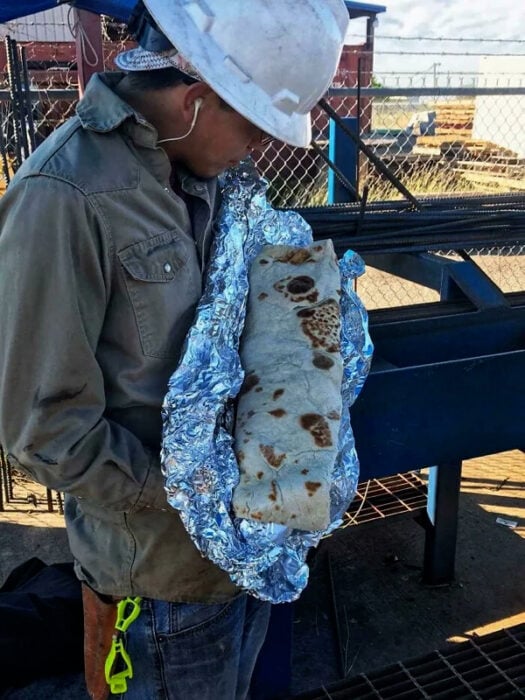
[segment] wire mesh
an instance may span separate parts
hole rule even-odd
[[[355,90],[353,95],[330,95],[326,98],[341,117],[354,117],[359,136],[415,196],[456,196],[469,193],[525,193],[525,60],[522,42],[453,38],[375,36],[375,47],[357,31],[346,38],[353,43],[345,47],[333,87]],[[73,113],[79,96],[75,36],[79,33],[73,8],[65,5],[0,26],[0,39],[9,34],[26,50],[33,136],[36,146]],[[269,199],[277,207],[300,207],[326,204],[328,195],[328,166],[318,153],[273,141],[255,156],[256,165],[269,184]],[[434,291],[369,267],[357,285],[368,308],[420,303],[438,300]],[[523,247],[477,251],[475,260],[504,291],[519,291],[525,288],[522,260]],[[4,48],[0,45],[0,139],[6,154],[0,191],[16,167],[15,149],[16,129]],[[360,193],[366,186],[368,202],[400,199],[403,195],[361,154],[354,180]],[[101,25],[105,68],[112,69],[115,54],[134,45],[123,24],[102,16]],[[312,111],[313,135],[322,150],[328,151],[329,119],[318,106]],[[505,90],[505,94],[476,94],[481,90],[493,87]],[[473,53],[479,57],[476,69],[465,63]]]

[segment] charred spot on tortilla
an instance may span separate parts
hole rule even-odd
[[[263,258],[262,257],[259,261],[259,264],[262,265],[266,265],[270,262],[267,259]]]
[[[270,414],[278,418],[283,417],[285,414],[286,416],[286,411],[283,409],[277,409],[269,411]]]
[[[255,388],[255,392],[262,392],[263,390],[264,389],[260,386],[258,386]]]
[[[285,390],[281,388],[274,391],[273,396],[273,400],[277,400],[279,398],[283,395]]]
[[[319,292],[315,286],[315,280],[311,277],[307,275],[297,275],[295,276],[288,276],[277,281],[273,286],[276,291],[282,294],[287,299],[291,299],[291,301],[297,303],[307,301],[311,303],[316,303],[319,298]]]
[[[271,484],[272,490],[268,497],[270,500],[275,501],[277,500],[277,490],[275,481],[272,480]]]
[[[304,294],[309,291],[315,287],[315,282],[313,278],[309,276],[305,275],[300,275],[295,277],[294,277],[287,283],[286,287],[289,292],[293,295]]]
[[[311,498],[315,493],[319,488],[320,488],[322,484],[320,482],[306,481],[305,483],[305,487],[308,492],[308,494]]]
[[[247,393],[259,384],[260,378],[253,372],[246,374],[239,393],[240,397],[241,396]]]
[[[301,470],[301,474],[305,475],[309,473],[309,469],[305,468]]]
[[[291,250],[286,252],[280,256],[275,258],[276,261],[296,265],[302,264],[306,262],[315,262],[308,249],[304,248],[299,248],[296,250]]]
[[[264,445],[260,444],[259,449],[261,453],[266,461],[272,468],[277,469],[281,467],[282,463],[286,457],[286,453],[276,454],[273,447],[269,445]]]
[[[328,352],[338,352],[340,348],[339,340],[340,332],[339,307],[338,303],[332,299],[328,299],[312,309],[302,310],[296,313],[302,319],[301,324],[301,328],[303,332],[310,340],[314,348],[322,347]],[[304,313],[306,311],[310,312],[308,314]]]
[[[236,454],[237,454],[237,458],[239,462],[240,462],[244,461],[245,457],[245,453],[241,450],[238,450]]]
[[[319,369],[328,370],[333,367],[334,363],[333,359],[327,355],[320,352],[314,352],[313,362],[314,366]]]
[[[320,447],[328,447],[332,446],[332,438],[330,428],[324,417],[318,414],[311,413],[309,414],[303,414],[300,418],[300,424],[303,429],[308,431],[312,436],[316,445]]]
[[[259,480],[264,476],[264,472],[262,471],[257,472],[257,475],[256,475]]]
[[[263,300],[268,297],[268,294],[266,292],[262,292],[258,295],[258,299],[262,301]]]
[[[301,318],[310,318],[315,315],[315,311],[312,309],[302,309],[297,312],[297,316]]]
[[[330,411],[327,415],[328,418],[332,420],[340,420],[341,416],[339,412],[334,410],[332,411]]]

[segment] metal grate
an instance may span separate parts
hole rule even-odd
[[[425,483],[414,471],[359,483],[355,498],[345,516],[343,527],[363,524],[397,515],[412,514],[426,508],[427,500],[427,489]]]
[[[513,699],[525,697],[525,623],[512,628],[506,629],[481,637],[476,636],[466,642],[407,661],[397,663],[371,674],[361,674],[345,681],[296,696],[296,700],[325,700],[329,698],[336,700],[346,699],[350,700],[403,700],[420,699],[443,700],[459,700],[463,698],[475,698],[481,700]]]

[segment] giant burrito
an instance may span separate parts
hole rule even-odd
[[[245,377],[238,400],[235,431],[235,450],[240,472],[240,480],[232,495],[235,516],[266,522],[273,522],[308,531],[325,529],[329,523],[331,474],[337,454],[339,429],[342,406],[341,387],[343,369],[340,351],[340,273],[332,241],[317,241],[307,248],[275,245],[265,246],[253,262],[250,272],[250,288],[244,332],[241,340],[240,355]]]

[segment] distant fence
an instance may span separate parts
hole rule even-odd
[[[483,72],[439,71],[447,56],[441,52],[429,71],[404,70],[403,63],[410,51],[397,51],[402,42],[376,42],[375,56],[379,63],[388,54],[388,73],[373,70],[372,87],[364,84],[363,76],[358,73],[339,74],[338,87],[330,90],[327,99],[341,117],[353,117],[353,127],[362,140],[415,196],[525,192],[525,57],[489,57],[482,61]],[[19,42],[24,44],[27,54],[31,124],[35,146],[73,113],[78,99],[78,90],[74,43],[65,41],[47,44],[25,39],[18,26]],[[328,167],[322,156],[311,150],[293,148],[274,140],[263,152],[254,155],[258,169],[269,182],[269,197],[275,206],[292,207],[326,204],[328,195]],[[359,282],[368,304],[374,306],[413,303],[434,298],[434,293],[406,282],[402,289],[386,276],[367,286],[365,280]],[[361,153],[352,177],[360,194],[366,189],[368,201],[382,201],[402,198],[402,194]],[[524,250],[501,250],[500,262],[496,264],[494,255],[479,258],[490,266],[486,270],[507,291],[522,290],[524,286],[520,268]],[[13,168],[17,132],[7,74],[0,74],[0,134],[5,150],[8,168]],[[111,71],[115,53],[131,44],[123,26],[103,18],[104,62]],[[313,135],[324,154],[328,153],[329,119],[317,106],[313,112]],[[436,54],[430,51],[415,57],[423,64]],[[60,30],[67,33],[63,18]],[[510,68],[500,62],[512,60]],[[0,176],[0,189],[6,184]]]
[[[437,91],[431,88],[363,89],[358,98],[356,89],[336,89],[329,92],[329,99],[340,116],[360,117],[359,130],[361,137],[413,194],[437,194],[519,192],[525,189],[525,87],[510,88],[447,88]],[[310,150],[294,148],[274,141],[260,154],[254,155],[261,174],[270,181],[272,201],[281,206],[301,206],[324,204],[327,200],[327,165],[320,156]],[[29,93],[33,113],[34,135],[38,144],[73,113],[78,97],[77,88],[55,88],[52,75],[49,86],[42,85]],[[367,184],[371,200],[393,199],[402,196],[374,168],[365,158],[360,157],[357,178],[360,191]],[[9,90],[0,88],[0,127],[7,154],[14,151],[13,106]],[[328,142],[328,118],[316,107],[313,122],[314,138],[325,148]],[[359,99],[366,106],[358,108]]]
[[[340,116],[353,117],[361,137],[413,194],[456,194],[462,192],[525,192],[525,87],[456,88],[396,88],[331,89],[329,99]],[[274,201],[286,206],[303,206],[327,203],[327,166],[319,156],[310,151],[295,149],[277,143],[269,146],[268,151],[258,158],[260,169],[270,179]],[[398,198],[402,196],[361,156],[357,176],[358,186],[361,191],[366,183],[369,189],[369,199],[377,200]],[[315,109],[313,117],[314,138],[326,145],[328,137],[326,116]]]

